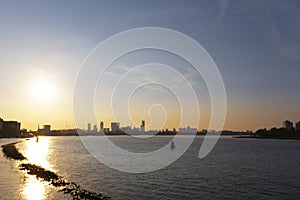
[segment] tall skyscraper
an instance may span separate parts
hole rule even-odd
[[[91,123],[88,123],[88,132],[92,131],[91,130]]]
[[[104,124],[102,120],[100,123],[100,131],[103,131],[104,129]]]
[[[140,128],[141,132],[145,132],[145,121],[143,119],[142,122],[140,126]]]

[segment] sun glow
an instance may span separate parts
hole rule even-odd
[[[49,82],[42,80],[38,81],[36,81],[32,83],[30,87],[31,91],[30,91],[32,96],[36,99],[41,100],[49,100],[53,98],[54,96],[54,89],[53,84],[52,86]]]

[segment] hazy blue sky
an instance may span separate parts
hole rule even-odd
[[[173,29],[181,32],[191,37],[200,43],[208,52],[216,63],[223,77],[228,99],[228,113],[225,128],[234,129],[254,129],[264,127],[281,126],[283,119],[300,120],[300,86],[299,82],[300,66],[300,2],[296,0],[265,0],[233,1],[228,0],[216,1],[205,1],[47,1],[1,1],[0,12],[0,94],[1,117],[7,119],[16,119],[22,122],[22,126],[34,129],[38,124],[51,123],[54,127],[63,128],[67,122],[70,126],[74,126],[72,115],[72,94],[76,73],[81,62],[95,45],[112,35],[128,29],[147,26],[155,26]],[[55,88],[56,97],[47,102],[35,100],[29,94],[30,83],[41,79],[46,80]]]

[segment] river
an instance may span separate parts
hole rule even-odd
[[[96,159],[85,149],[79,137],[39,137],[38,143],[34,138],[17,144],[17,148],[28,158],[27,162],[39,165],[56,173],[68,180],[75,182],[84,188],[96,192],[100,192],[115,199],[205,199],[210,200],[219,198],[220,199],[300,199],[300,141],[293,140],[251,139],[240,139],[222,136],[210,154],[202,159],[198,158],[199,149],[203,140],[203,136],[197,136],[188,150],[176,161],[170,165],[160,170],[148,173],[138,174],[131,174],[112,169],[103,164]],[[39,180],[34,176],[19,170],[18,165],[22,162],[6,159],[1,151],[0,160],[0,199],[72,199],[72,196],[65,195],[47,182]],[[145,151],[145,143],[136,142],[127,136],[109,137],[114,143],[123,148],[133,151]],[[171,140],[172,136],[157,136],[146,142],[149,150],[165,145]],[[0,139],[0,145],[16,141],[19,139]],[[86,140],[95,140],[95,136],[88,136]]]

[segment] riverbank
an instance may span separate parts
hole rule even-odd
[[[59,192],[63,192],[64,194],[68,194],[72,196],[73,199],[82,199],[99,200],[110,199],[110,197],[106,196],[101,193],[97,193],[81,188],[81,186],[73,182],[70,182],[66,180],[61,176],[57,175],[56,173],[46,169],[40,166],[26,162],[27,158],[17,149],[16,144],[21,142],[23,141],[18,141],[20,142],[16,142],[7,144],[1,146],[5,157],[11,159],[24,162],[19,165],[19,170],[25,171],[28,175],[35,175],[38,180],[43,181],[49,182],[49,184],[57,188]]]
[[[292,136],[294,137],[288,136],[264,136],[258,135],[260,136],[234,136],[231,138],[242,138],[246,139],[246,138],[250,139],[248,138],[253,139],[272,139],[287,140],[300,140],[300,137]]]

